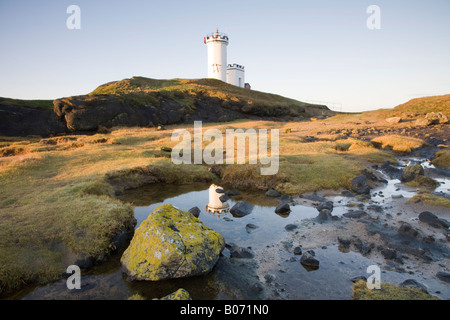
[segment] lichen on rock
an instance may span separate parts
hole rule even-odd
[[[170,294],[159,299],[152,299],[155,300],[192,300],[192,299],[188,291],[182,288],[181,288],[176,291]]]
[[[133,279],[154,281],[198,275],[210,272],[218,260],[219,256],[225,245],[225,241],[222,235],[205,225],[190,213],[182,211],[168,204],[156,208],[140,226],[136,229],[135,234],[129,246],[125,251],[121,259],[123,270]]]

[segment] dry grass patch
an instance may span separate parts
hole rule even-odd
[[[371,141],[385,149],[392,149],[393,151],[404,152],[410,152],[423,146],[425,143],[423,140],[416,138],[402,136],[396,135],[387,135],[383,136],[377,137]]]
[[[448,199],[444,197],[436,195],[426,191],[422,191],[418,193],[407,201],[410,203],[413,203],[422,202],[432,206],[438,206],[448,208],[450,208],[450,199]]]

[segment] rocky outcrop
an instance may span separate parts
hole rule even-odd
[[[96,131],[99,127],[130,126],[153,126],[186,123],[191,123],[196,120],[201,120],[205,122],[218,122],[231,121],[244,118],[251,119],[261,119],[284,120],[298,117],[305,112],[305,109],[294,111],[288,108],[269,108],[256,105],[248,105],[242,102],[221,99],[204,95],[197,95],[193,106],[188,106],[170,97],[158,93],[152,100],[158,100],[158,104],[136,104],[114,95],[84,95],[54,100],[54,111],[59,118],[65,122],[69,131]],[[314,107],[309,107],[308,111],[313,112]],[[330,111],[326,109],[319,109],[323,112]]]
[[[436,228],[442,228],[446,229],[450,228],[450,222],[444,219],[440,218],[439,218],[434,214],[428,211],[425,211],[420,213],[418,217],[420,221],[429,225]]]
[[[324,117],[335,115],[334,111],[329,110],[326,106],[305,103],[275,95],[258,92],[256,101],[254,95],[249,95],[247,90],[238,91],[232,86],[223,88],[223,83],[214,79],[186,81],[168,81],[136,77],[108,83],[100,86],[90,94],[61,98],[53,101],[53,111],[51,100],[23,100],[0,98],[0,134],[8,136],[32,134],[46,136],[58,133],[96,131],[117,126],[144,126],[159,127],[172,124],[189,124],[197,120],[205,122],[224,122],[242,119],[283,121],[298,120],[316,116]],[[157,90],[166,87],[168,90]]]
[[[448,117],[444,114],[441,112],[431,112],[426,114],[425,118],[419,118],[415,121],[415,125],[420,126],[425,126],[437,124],[443,124],[448,123]]]
[[[155,281],[176,278],[181,278],[209,273],[217,262],[220,254],[226,245],[223,237],[212,229],[207,227],[190,213],[181,211],[169,204],[165,204],[156,208],[140,226],[136,229],[135,234],[129,246],[125,251],[121,259],[123,270],[131,279]]]
[[[428,119],[431,123],[432,124],[441,124],[448,123],[448,117],[444,114],[441,112],[431,112],[426,114],[425,119]]]
[[[65,124],[55,113],[50,110],[36,108],[19,105],[15,105],[14,103],[3,103],[0,97],[0,135],[5,136],[24,136],[33,135],[46,136],[64,133],[68,131]]]
[[[181,115],[177,112],[182,106],[173,102],[165,103],[163,107],[158,109],[152,106],[138,106],[123,102],[119,98],[112,95],[97,95],[93,96],[87,95],[73,97],[54,100],[54,111],[66,124],[68,130],[73,131],[95,131],[101,126],[108,128],[115,126],[146,126],[150,124],[156,125],[160,124],[177,123],[182,121]]]

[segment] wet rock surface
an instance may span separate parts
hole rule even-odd
[[[234,217],[242,217],[247,215],[250,214],[254,207],[255,206],[245,201],[238,201],[230,210],[230,211]]]
[[[153,281],[186,277],[209,273],[217,262],[225,244],[224,238],[220,234],[209,228],[191,214],[175,208],[171,205],[162,205],[154,210],[138,228],[130,244],[121,257],[121,262],[124,270],[130,278],[138,280],[149,280]]]

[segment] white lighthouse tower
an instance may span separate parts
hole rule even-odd
[[[215,33],[208,34],[204,39],[204,43],[207,45],[208,55],[208,78],[214,78],[242,88],[245,88],[245,73],[244,66],[237,64],[227,64],[227,48],[229,41],[228,35],[219,32],[217,28]]]
[[[208,55],[208,78],[213,78],[221,80],[225,82],[227,81],[226,77],[227,59],[227,46],[229,41],[227,35],[219,32],[217,28],[215,33],[208,34],[204,39],[204,43],[207,45]]]

